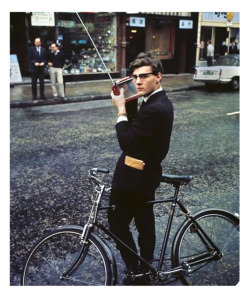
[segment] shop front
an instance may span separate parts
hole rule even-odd
[[[127,75],[130,62],[141,52],[149,52],[154,56],[161,59],[165,73],[174,73],[193,72],[193,67],[195,63],[198,17],[198,13],[184,12],[153,12],[131,14],[126,12],[112,13],[78,13],[95,43],[105,63],[113,78],[123,77]],[[43,45],[49,52],[51,43],[56,42],[59,46],[60,50],[64,52],[66,59],[64,70],[64,77],[66,81],[92,80],[99,79],[109,79],[106,71],[93,45],[76,13],[62,12],[36,12],[26,13],[12,12],[10,16],[10,44],[11,54],[16,54],[18,59],[22,76],[30,76],[27,60],[27,54],[29,47],[33,45],[35,37],[40,37]]]
[[[195,61],[195,46],[197,30],[197,13],[182,12],[176,13],[159,13],[153,12],[155,13],[148,13],[132,14],[127,16],[126,27],[126,42],[127,46],[126,55],[126,67],[128,68],[131,61],[141,52],[150,52],[155,57],[159,58],[162,62],[164,70],[164,73],[169,73],[192,72]]]
[[[11,53],[17,53],[19,61],[22,75],[29,75],[27,60],[27,52],[29,47],[33,45],[34,39],[41,36],[42,44],[49,52],[51,43],[56,42],[59,46],[60,50],[65,54],[66,62],[64,68],[64,75],[70,78],[72,74],[72,81],[83,80],[83,74],[85,79],[108,78],[106,71],[98,55],[81,22],[76,13],[11,13],[11,30],[10,34],[11,44]],[[117,28],[116,13],[79,13],[80,16],[96,45],[100,53],[102,58],[111,74],[115,77],[119,77],[119,71],[117,65]],[[19,35],[20,41],[16,39]],[[24,26],[19,26],[21,22]]]

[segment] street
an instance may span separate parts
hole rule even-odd
[[[111,182],[112,176],[120,151],[114,127],[117,117],[116,111],[109,100],[102,100],[89,102],[35,107],[10,110],[10,263],[10,285],[19,285],[21,269],[27,252],[38,239],[47,231],[63,224],[74,224],[83,225],[90,206],[88,195],[90,188],[87,178],[88,170],[93,167],[108,167],[111,173],[104,177],[107,183]],[[239,113],[239,93],[226,91],[210,91],[200,90],[196,91],[169,93],[174,106],[175,118],[169,154],[163,163],[163,172],[171,174],[189,174],[194,176],[192,183],[180,189],[180,195],[188,205],[191,211],[197,211],[204,208],[215,207],[239,213]],[[170,187],[161,186],[157,192],[157,196],[163,197],[167,191],[168,196],[174,195]],[[156,218],[157,226],[163,219],[162,208],[156,208]],[[117,253],[118,271],[123,267],[121,261]],[[156,237],[160,238],[163,232],[159,226]]]

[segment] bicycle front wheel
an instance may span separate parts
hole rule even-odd
[[[111,285],[112,275],[111,268],[109,259],[101,242],[90,234],[85,248],[82,252],[82,256],[69,275],[65,277],[63,275],[74,263],[82,247],[80,236],[82,232],[80,229],[64,229],[53,232],[39,241],[31,251],[27,259],[22,273],[21,280],[21,285],[56,285],[60,286],[69,285]]]
[[[196,221],[220,251],[220,253],[218,257],[209,260],[201,259],[206,255],[212,255],[214,250],[208,242],[203,240],[204,238],[195,224],[191,220],[187,220],[178,232],[173,245],[173,265],[178,266],[187,262],[190,266],[191,271],[189,275],[186,273],[181,274],[180,278],[183,283],[189,285],[236,285],[239,281],[239,219],[227,211],[214,209],[215,210],[209,209],[198,213],[193,217]]]

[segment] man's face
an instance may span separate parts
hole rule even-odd
[[[38,38],[39,39],[35,39],[35,46],[37,47],[41,46],[41,40]]]
[[[160,72],[156,75],[152,74],[152,70],[151,66],[143,66],[134,70],[133,74],[134,78],[133,80],[136,86],[137,91],[140,96],[146,96],[150,94],[156,90],[160,87],[160,83],[162,76]],[[141,77],[138,75],[142,75]]]
[[[58,51],[57,50],[57,46],[54,44],[51,45],[51,50],[54,52]]]

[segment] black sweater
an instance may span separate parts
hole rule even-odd
[[[60,51],[58,51],[56,55],[52,52],[49,53],[48,58],[48,62],[49,62],[53,63],[52,67],[58,68],[62,68],[64,66],[65,60],[64,54]]]

